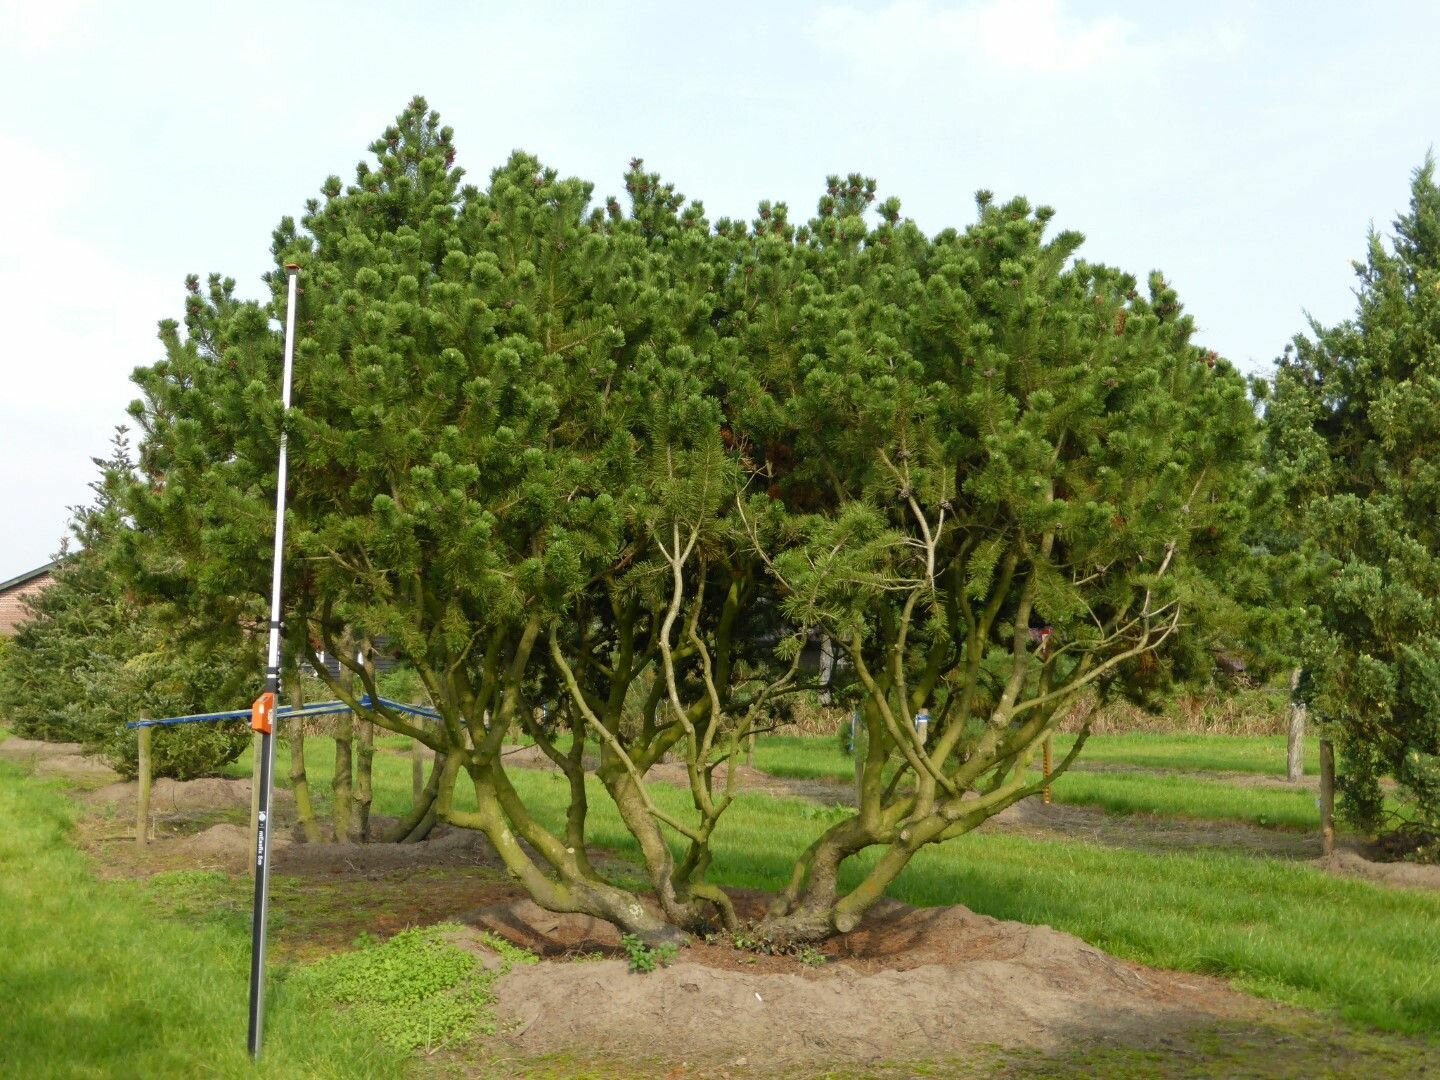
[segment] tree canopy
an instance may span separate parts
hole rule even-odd
[[[831,177],[813,218],[794,225],[784,203],[761,203],[752,221],[714,220],[636,160],[625,175],[626,205],[517,152],[479,189],[455,167],[452,132],[417,98],[386,131],[348,185],[335,178],[273,237],[269,299],[242,302],[227,278],[191,279],[184,324],[162,323],[163,360],[139,372],[140,476],[130,487],[132,579],[220,620],[262,619],[274,456],[282,421],[291,439],[286,621],[291,652],[336,654],[375,697],[374,668],[337,644],[348,633],[385,642],[416,668],[444,721],[429,728],[383,708],[365,709],[341,679],[331,687],[382,726],[415,737],[438,752],[425,800],[443,820],[483,830],[513,873],[543,906],[598,915],[651,938],[735,916],[729,896],[706,880],[711,838],[736,794],[736,753],[786,696],[813,683],[813,643],[827,637],[841,650],[843,683],[867,730],[860,808],[818,834],[779,889],[767,931],[794,941],[852,927],[919,848],[962,834],[1036,789],[1026,767],[1036,746],[1082,692],[1140,686],[1157,668],[1215,644],[1231,613],[1214,568],[1240,561],[1258,435],[1243,381],[1227,362],[1198,347],[1173,287],[1079,259],[1080,234],[1051,231],[1052,210],[979,193],[974,223],[928,237],[864,176]],[[610,798],[645,856],[653,906],[596,870],[585,849],[590,798]],[[501,746],[518,733],[532,737],[569,783],[565,825],[548,827],[515,789]],[[302,274],[293,411],[282,419],[276,391],[285,263]],[[652,797],[652,770],[667,756],[683,763],[691,810],[676,815]],[[857,888],[841,890],[840,865],[867,849],[881,849]],[[912,718],[925,705],[935,718],[923,738]],[[460,780],[473,789],[473,811],[455,803]]]

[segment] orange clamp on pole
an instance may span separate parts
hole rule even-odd
[[[276,695],[272,692],[264,692],[256,699],[252,706],[251,726],[254,731],[263,734],[272,734],[274,715],[276,704]]]

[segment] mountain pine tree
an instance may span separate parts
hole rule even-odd
[[[806,648],[824,632],[846,649],[849,693],[862,701],[869,733],[863,807],[802,852],[769,926],[778,937],[814,937],[853,925],[916,850],[970,829],[1032,789],[1023,763],[1075,694],[1143,678],[1154,654],[1224,609],[1214,578],[1196,568],[1234,555],[1255,430],[1243,383],[1228,365],[1193,345],[1175,293],[1158,275],[1144,292],[1121,272],[1074,261],[1078,235],[1045,236],[1050,211],[984,198],[976,225],[928,239],[888,201],[870,228],[873,182],[834,178],[813,219],[796,227],[783,204],[761,203],[753,222],[714,221],[637,160],[626,173],[624,205],[517,152],[481,188],[463,183],[449,131],[419,98],[387,129],[349,185],[331,177],[300,220],[281,222],[266,302],[241,302],[228,279],[191,280],[184,323],[162,325],[163,360],[136,373],[143,440],[129,561],[136,586],[217,622],[262,625],[279,414],[277,387],[285,262],[301,266],[286,577],[288,649],[335,654],[373,696],[375,672],[337,642],[383,638],[419,673],[443,721],[427,727],[385,708],[366,710],[341,679],[331,689],[380,724],[434,748],[437,762],[416,813],[484,831],[512,873],[544,907],[595,914],[652,939],[735,913],[728,895],[706,880],[713,838],[736,794],[738,751],[750,734],[774,723],[776,701],[812,682]],[[641,850],[656,907],[597,873],[586,850],[592,770]],[[531,737],[566,778],[565,822],[551,825],[521,796],[501,747],[517,732]],[[682,764],[690,805],[682,814],[653,797],[651,771],[666,756]],[[839,894],[839,866],[873,846],[881,858],[856,891]],[[928,701],[937,717],[927,746],[910,737],[912,714]],[[472,790],[474,811],[457,805],[458,783]]]

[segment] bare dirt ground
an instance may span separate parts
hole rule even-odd
[[[207,778],[185,781],[162,778],[153,781],[151,791],[151,812],[161,815],[191,811],[248,810],[251,800],[251,782],[247,779]],[[134,809],[138,795],[138,782],[126,781],[107,785],[86,794],[85,801],[97,806],[112,806],[122,810],[126,808]],[[276,802],[289,805],[293,800],[289,792],[277,789],[273,796]]]
[[[82,746],[77,743],[52,743],[11,737],[0,744],[0,759],[30,766],[36,776],[69,780],[83,786],[91,786],[119,779],[119,774],[103,762],[84,754]]]
[[[724,1063],[741,1070],[769,1071],[827,1062],[867,1063],[951,1056],[983,1045],[1056,1051],[1080,1041],[1153,1045],[1159,1035],[1258,1014],[1254,1000],[1203,980],[1134,968],[1050,928],[998,922],[957,907],[919,911],[892,904],[870,921],[870,926],[834,944],[845,955],[814,969],[790,962],[790,970],[747,970],[715,962],[705,949],[689,949],[676,964],[644,976],[631,975],[621,959],[579,964],[554,962],[512,970],[497,983],[497,1016],[513,1030],[505,1044],[524,1055],[548,1054],[578,1045],[621,1052],[632,1043],[635,1017],[646,1017],[651,1037],[694,1062]]]

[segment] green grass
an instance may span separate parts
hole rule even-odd
[[[1096,806],[1117,814],[1149,813],[1198,819],[1240,821],[1261,826],[1313,830],[1319,829],[1319,816],[1314,789],[1302,788],[1239,787],[1219,781],[1138,773],[1113,773],[1072,770],[1057,779],[1052,786],[1055,801],[1062,804]],[[1041,779],[1037,769],[1032,778]]]
[[[1245,736],[1135,733],[1091,736],[1081,753],[1079,763],[1190,771],[1236,772],[1284,777],[1286,765],[1286,739],[1282,736]],[[766,735],[757,739],[753,765],[772,775],[796,778],[850,780],[853,776],[854,760],[841,752],[837,737],[815,737]],[[1305,750],[1306,773],[1313,776],[1318,772],[1318,739],[1306,739]],[[1073,745],[1074,735],[1055,735],[1054,748],[1057,761]]]
[[[753,767],[775,776],[803,779],[826,779],[854,781],[854,759],[841,751],[837,737],[817,737],[766,735],[757,738],[753,758]]]
[[[24,779],[24,770],[0,763],[0,913],[0,1001],[0,1057],[6,1077],[196,1076],[388,1077],[401,1075],[405,1060],[356,1029],[338,1013],[289,988],[281,975],[268,997],[265,1055],[260,1069],[252,1067],[246,1052],[249,941],[246,930],[218,923],[169,921],[137,883],[96,881],[70,842],[72,805],[57,788]]]
[[[1061,804],[1096,806],[1119,814],[1150,813],[1214,820],[1232,820],[1270,827],[1317,829],[1318,817],[1314,792],[1307,788],[1240,787],[1221,778],[1098,771],[1074,769],[1054,783],[1054,799]],[[1271,772],[1270,763],[1278,754],[1279,770],[1283,774],[1285,750],[1283,738],[1141,734],[1093,737],[1082,751],[1080,761],[1154,768],[1176,768],[1260,774]],[[781,777],[853,781],[854,759],[841,753],[836,739],[769,735],[757,741],[753,764],[762,771]],[[1073,744],[1073,736],[1057,736],[1056,760]]]
[[[1254,736],[1131,733],[1092,736],[1083,748],[1079,761],[1146,768],[1247,773],[1283,777],[1286,773],[1286,738],[1282,736]],[[1303,756],[1306,774],[1313,777],[1319,770],[1319,740],[1312,736],[1305,739]],[[1053,737],[1057,759],[1073,745],[1074,736],[1062,734]]]

